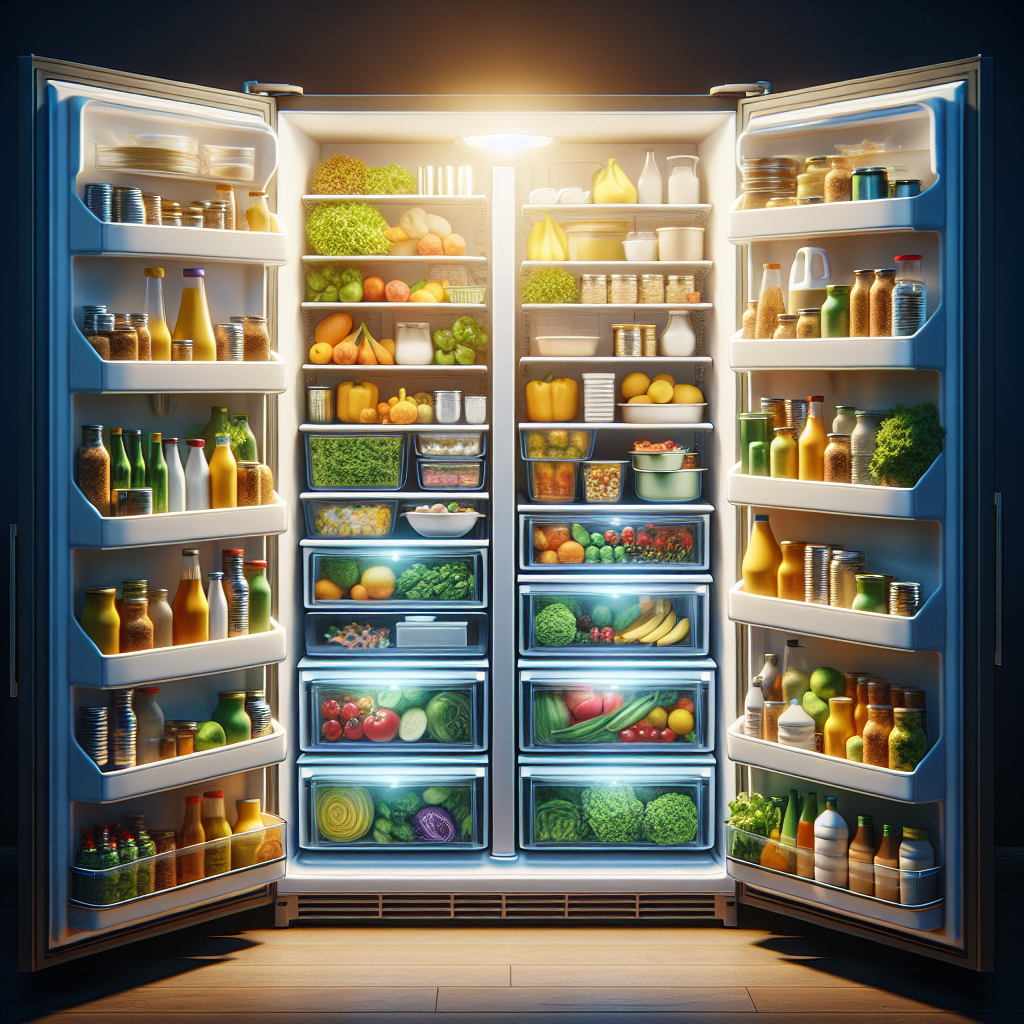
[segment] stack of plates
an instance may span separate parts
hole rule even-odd
[[[583,373],[584,402],[584,421],[589,422],[600,422],[613,421],[615,417],[615,373]]]
[[[86,754],[99,766],[104,767],[108,762],[108,709],[104,707],[82,707],[79,711],[79,742]]]
[[[744,196],[743,209],[759,209],[764,207],[771,198],[796,196],[796,178],[800,161],[794,157],[781,156],[761,158],[744,158],[742,164],[742,191]]]

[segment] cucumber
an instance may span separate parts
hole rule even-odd
[[[376,697],[376,704],[380,707],[393,710],[400,715],[410,706],[409,702],[404,696],[402,690],[392,689],[379,691]]]
[[[409,708],[401,718],[399,726],[399,739],[408,742],[414,742],[420,740],[426,732],[427,726],[427,719],[426,712],[420,708]]]
[[[422,689],[408,689],[403,691],[403,696],[408,705],[414,707],[423,707],[429,699],[430,695],[430,691]]]

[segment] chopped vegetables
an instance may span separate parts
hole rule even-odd
[[[470,688],[456,688],[441,690],[404,690],[394,687],[373,691],[345,691],[319,686],[314,689],[314,707],[319,707],[321,740],[332,744],[348,740],[365,740],[377,743],[427,743],[451,745],[472,744],[474,737],[474,694]]]
[[[331,626],[325,634],[325,638],[328,644],[335,644],[350,649],[386,648],[390,646],[390,630],[384,627],[373,628],[369,623],[363,624],[353,622],[343,627]]]
[[[307,438],[310,456],[311,485],[315,488],[352,488],[365,487],[385,489],[396,489],[402,485],[403,447],[405,440],[402,436],[340,436],[312,435]]]

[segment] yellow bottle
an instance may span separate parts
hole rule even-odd
[[[203,588],[198,549],[183,549],[180,584],[172,606],[173,615],[172,634],[174,646],[208,641],[209,637],[209,607]]]
[[[193,343],[192,350],[192,361],[216,361],[216,346],[211,318],[205,294],[204,283],[205,273],[202,268],[183,269],[183,288],[178,316],[172,338],[176,341],[191,339]]]
[[[224,508],[233,508],[237,506],[237,464],[231,451],[229,434],[219,432],[216,436],[216,446],[209,463],[210,479],[210,505],[211,509]]]
[[[266,835],[260,808],[262,804],[258,798],[237,800],[238,819],[233,827],[234,835],[231,846],[231,866],[233,870],[255,864],[259,848],[263,843]]]
[[[149,316],[149,331],[151,339],[151,359],[155,361],[171,361],[171,334],[167,324],[162,286],[165,273],[162,267],[145,268],[144,312]]]
[[[755,515],[754,524],[742,563],[743,589],[745,593],[777,597],[777,573],[782,561],[782,554],[771,530],[767,515]]]
[[[774,436],[770,448],[770,477],[777,478],[798,479],[798,446],[795,428],[787,426],[774,427]]]
[[[847,740],[856,735],[854,716],[854,702],[852,698],[843,696],[829,698],[829,717],[826,721],[823,730],[823,752],[828,755],[843,759],[847,757],[846,748]]]
[[[232,828],[226,820],[223,791],[215,790],[203,793],[203,810],[201,822],[204,831],[206,842],[204,849],[204,874],[207,878],[231,870],[231,844]]]
[[[80,621],[83,630],[95,644],[102,654],[109,655],[119,654],[119,640],[120,618],[115,606],[116,588],[87,588],[85,592],[85,602]]]
[[[250,203],[244,214],[250,231],[278,233],[280,228],[276,218],[269,210],[265,191],[249,191]]]
[[[808,401],[808,415],[802,432],[799,439],[799,480],[823,481],[824,453],[828,440],[822,417],[823,396],[809,396]]]

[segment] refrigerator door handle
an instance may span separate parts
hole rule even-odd
[[[18,529],[17,524],[10,524],[9,551],[9,681],[11,698],[17,698],[18,694],[17,665],[17,619],[16,608],[17,586],[17,541]]]
[[[1001,492],[996,492],[994,496],[995,516],[995,649],[994,665],[1002,666],[1001,654],[1002,650],[1003,616],[1003,522],[1002,496]]]

